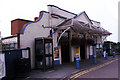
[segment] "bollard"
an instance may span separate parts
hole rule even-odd
[[[93,57],[93,55],[89,55],[89,58],[92,59]]]
[[[115,57],[115,52],[113,52],[113,57]]]
[[[76,69],[79,69],[79,57],[76,57]]]
[[[106,53],[106,61],[108,58],[108,53]]]
[[[96,65],[96,55],[94,55],[94,62]]]

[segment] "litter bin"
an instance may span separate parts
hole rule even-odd
[[[21,58],[19,60],[18,58],[15,62],[15,69],[16,77],[25,77],[29,76],[30,68],[29,59]]]

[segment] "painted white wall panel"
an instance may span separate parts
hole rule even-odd
[[[40,37],[48,37],[48,36],[50,33],[50,28],[43,28],[42,25],[48,26],[48,14],[46,13],[45,12],[42,18],[39,22],[35,23],[32,23],[27,26],[23,35],[22,33],[20,36],[20,48],[23,48],[30,47],[31,53],[31,68],[34,68],[35,66],[35,49],[34,51],[35,43],[35,38]]]

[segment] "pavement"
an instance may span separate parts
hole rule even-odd
[[[97,62],[95,65],[94,60],[95,59],[91,59],[85,60],[80,61],[80,68],[78,69],[76,69],[76,64],[74,63],[68,63],[57,66],[54,67],[54,69],[48,70],[44,72],[41,72],[43,71],[36,69],[38,70],[33,70],[31,71],[29,76],[26,78],[18,78],[15,80],[38,80],[36,79],[41,80],[49,80],[47,79],[51,80],[55,80],[58,79],[56,80],[62,79],[69,78],[69,76],[73,75],[79,72],[81,72],[85,70],[87,70],[91,68],[102,64],[113,60],[118,58],[118,56],[114,56],[116,57],[114,59],[113,56],[109,56],[107,61],[104,57],[99,57],[97,58]],[[88,75],[94,74],[93,73],[97,75],[98,74],[94,72]],[[110,65],[109,67],[111,69],[112,69]],[[116,65],[116,63],[112,64],[115,65]],[[80,77],[82,78],[85,76]],[[117,76],[114,77],[116,78]],[[110,70],[109,72],[111,72]],[[115,75],[117,74],[113,74]],[[102,72],[101,73],[102,75]],[[92,76],[91,77],[92,79]]]

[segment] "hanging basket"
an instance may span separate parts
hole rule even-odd
[[[84,38],[74,37],[73,37],[71,41],[71,45],[74,46],[79,46],[85,44],[85,39]]]
[[[86,41],[88,46],[89,45],[95,45],[94,42],[94,40],[92,39],[88,39]]]
[[[81,42],[81,39],[77,37],[73,37],[71,40],[71,45],[74,46],[79,46]]]

